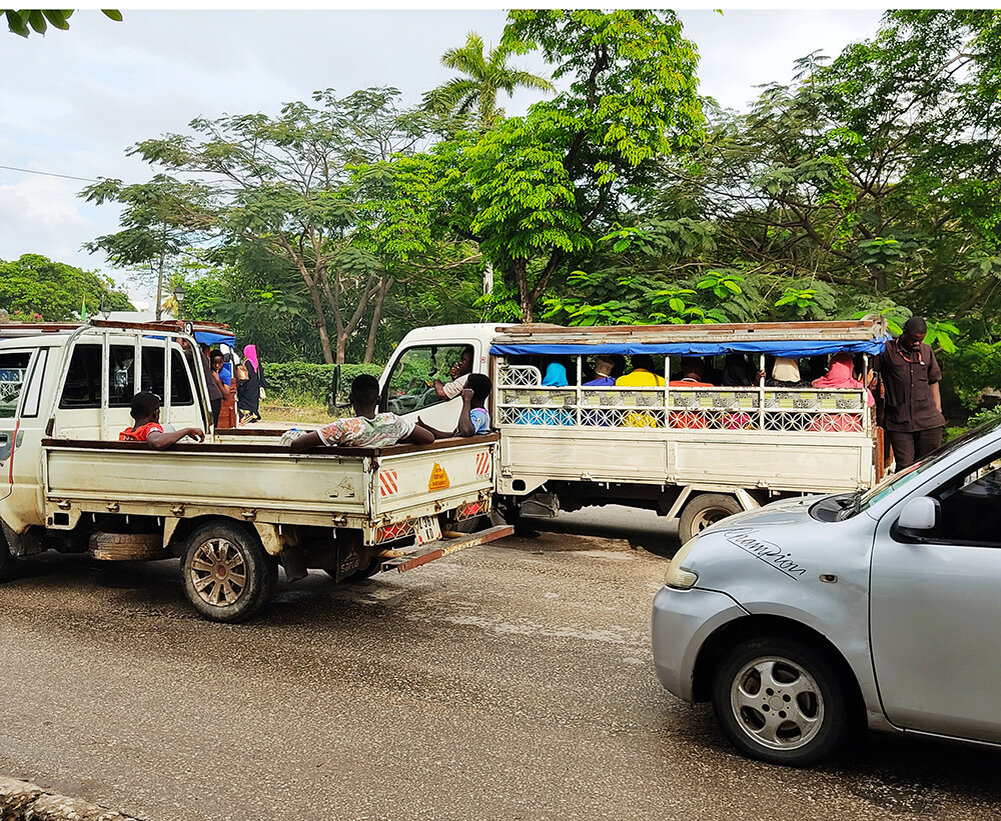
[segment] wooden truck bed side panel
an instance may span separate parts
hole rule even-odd
[[[263,522],[371,528],[435,513],[488,498],[492,489],[493,471],[492,455],[498,436],[442,442],[442,447],[337,448],[298,453],[274,445],[205,443],[180,445],[158,452],[140,443],[44,439],[45,498],[48,511],[103,512],[107,510],[155,515],[200,515],[216,512]]]
[[[206,451],[104,449],[96,446],[58,447],[46,447],[47,477],[46,496],[48,500],[142,502],[150,504],[184,504],[222,508],[253,508],[267,510],[293,510],[303,512],[364,514],[366,510],[367,478],[362,459],[348,461],[337,458],[295,456],[291,454],[223,453],[216,454]]]
[[[488,499],[493,489],[493,453],[496,446],[496,437],[477,437],[465,445],[437,450],[433,452],[423,451],[384,456],[378,459],[379,468],[373,492],[372,516],[379,516],[393,511],[431,504],[438,504],[445,510],[455,507],[457,503],[479,498]]]
[[[652,428],[580,430],[521,426],[504,429],[500,468],[506,475],[568,481],[632,482],[644,484],[709,484],[738,487],[766,486],[776,490],[821,492],[868,486],[871,482],[871,442],[865,435],[832,437],[823,433],[785,433],[773,435],[751,432],[680,431]]]

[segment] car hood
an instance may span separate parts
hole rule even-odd
[[[773,502],[762,507],[732,515],[708,528],[702,533],[720,532],[739,527],[749,526],[759,528],[808,521],[812,521],[808,510],[825,495],[813,495],[799,498]]]

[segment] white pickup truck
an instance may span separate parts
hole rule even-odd
[[[275,586],[279,560],[290,580],[304,576],[308,568],[323,568],[338,581],[390,569],[406,570],[457,550],[511,533],[510,527],[471,528],[488,522],[493,492],[496,434],[447,440],[423,447],[325,448],[299,454],[277,444],[278,432],[208,437],[204,443],[181,443],[157,452],[144,443],[118,442],[118,433],[132,423],[128,409],[134,392],[147,389],[163,397],[161,421],[177,428],[193,426],[209,431],[210,416],[201,355],[195,355],[195,341],[175,322],[140,325],[100,321],[48,331],[0,326],[0,549],[0,580],[14,574],[18,557],[47,550],[88,551],[98,561],[180,558],[186,596],[202,616],[229,623],[249,618],[265,604]]]
[[[888,337],[884,319],[871,317],[859,321],[564,328],[556,325],[454,325],[411,330],[396,349],[382,376],[382,407],[448,430],[455,426],[460,399],[443,400],[431,385],[433,376],[448,382],[448,370],[471,348],[473,371],[489,375],[493,382],[491,417],[501,436],[496,492],[509,522],[520,513],[555,514],[556,510],[614,503],[653,509],[669,518],[678,517],[682,542],[721,518],[788,495],[868,489],[883,476],[883,440],[863,390],[769,387],[763,379],[748,387],[595,387],[582,385],[595,354],[663,354],[666,381],[679,356],[721,357],[735,352],[750,355],[763,372],[766,355],[797,358],[848,352],[863,358],[863,379],[870,356],[880,353]],[[543,385],[547,363],[561,358],[569,378],[563,386]]]

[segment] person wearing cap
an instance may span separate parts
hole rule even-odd
[[[883,425],[893,450],[897,471],[920,460],[940,446],[945,422],[942,410],[940,387],[942,374],[934,353],[929,345],[923,342],[927,332],[927,324],[921,316],[912,316],[904,325],[900,336],[888,342],[882,354],[874,359],[873,368],[881,382],[885,404]]]
[[[616,378],[612,375],[616,366],[616,360],[613,355],[602,354],[595,357],[594,369],[595,377],[591,380],[583,384],[583,387],[600,387],[614,386],[616,382]]]

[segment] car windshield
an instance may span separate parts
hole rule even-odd
[[[956,438],[925,459],[915,463],[907,468],[886,478],[879,484],[859,496],[857,502],[850,511],[845,511],[844,519],[867,509],[895,491],[903,487],[968,443],[992,432],[1001,426],[1001,419],[977,427]]]

